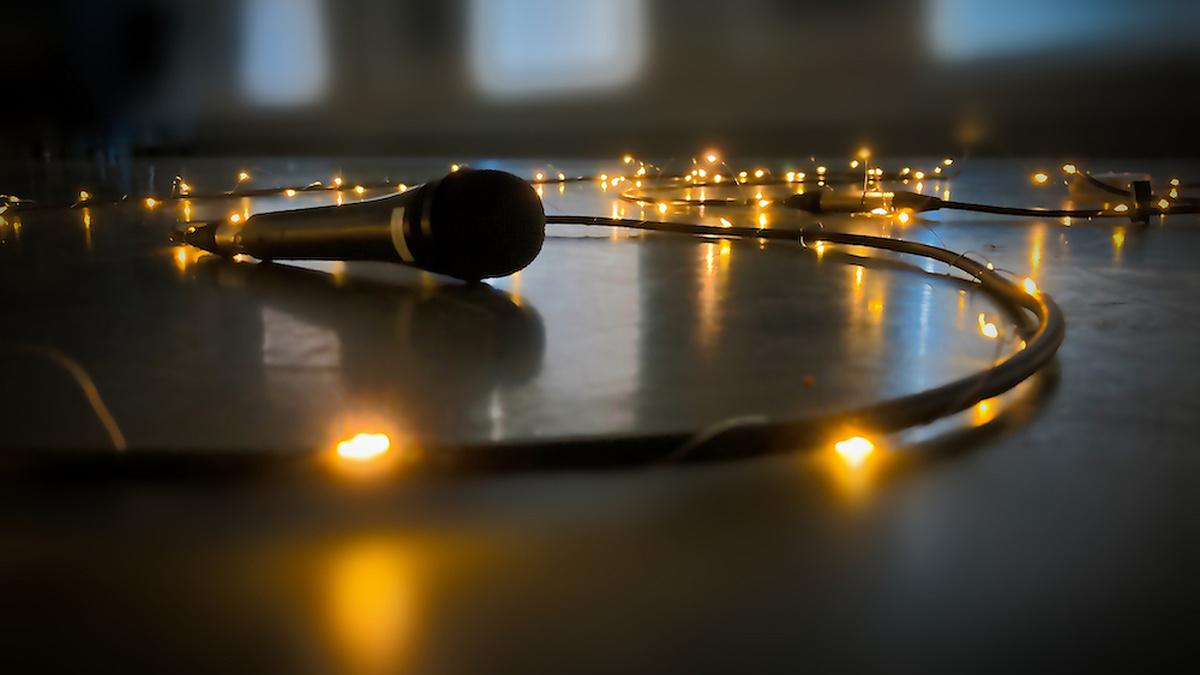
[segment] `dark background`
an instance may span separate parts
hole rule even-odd
[[[1200,137],[1192,120],[1192,85],[1199,71],[1200,42],[1193,39],[1200,6],[1185,0],[1009,0],[942,0],[827,2],[780,0],[568,0],[338,0],[112,0],[44,0],[8,4],[3,22],[8,85],[0,119],[0,157],[88,157],[100,153],[495,155],[610,156],[620,152],[671,153],[713,142],[730,154],[795,155],[846,151],[864,142],[886,154],[1195,156]]]

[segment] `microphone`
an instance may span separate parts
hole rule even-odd
[[[527,266],[538,255],[544,240],[546,219],[540,197],[525,180],[503,171],[463,169],[404,193],[342,206],[328,206],[257,214],[239,223],[225,221],[192,226],[172,238],[225,257],[244,253],[260,259],[362,260],[396,262],[469,281],[509,275]]]

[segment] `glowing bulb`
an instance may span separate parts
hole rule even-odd
[[[953,163],[953,159],[949,158],[945,158],[942,163],[946,166],[951,166]]]
[[[764,170],[760,169],[757,169],[754,174],[756,178],[762,178],[764,174]]]
[[[1128,206],[1125,204],[1119,204],[1114,207],[1114,211],[1118,213],[1123,213],[1128,211]]]
[[[991,271],[994,270],[994,266],[991,262],[987,262],[989,263],[986,263],[986,268]]]
[[[871,155],[871,151],[867,148],[863,147],[865,148],[860,149],[858,154],[859,158],[864,159],[868,159]]]
[[[921,180],[925,177],[925,173],[921,171],[916,171],[913,175],[917,180]]]
[[[1181,183],[1180,184],[1180,179],[1176,178],[1172,178],[1170,182],[1171,185],[1174,186],[1178,187]]]
[[[758,206],[761,207],[766,207],[770,205],[772,203],[768,200],[764,199],[758,201]]]
[[[544,180],[544,174],[541,172],[539,172],[535,174],[535,180],[540,181]]]
[[[720,174],[715,174],[713,178],[714,182],[718,183],[722,182],[722,175]],[[639,188],[640,186],[640,181],[639,183]]]
[[[398,191],[400,192],[404,192],[408,189],[406,184],[402,184],[404,183],[398,185]]]
[[[768,223],[768,219],[765,213],[764,214],[760,214],[758,219],[760,227],[765,228]]]
[[[336,176],[333,181],[335,185],[339,187],[343,184],[343,180],[340,176]]]
[[[288,188],[290,189],[285,190],[285,195],[290,198],[295,196],[297,192],[293,189]]]
[[[859,161],[857,160],[852,160],[850,163],[850,168],[857,168],[859,165]]]
[[[559,181],[564,181],[566,177],[564,176],[566,175],[560,172],[557,175]],[[640,169],[640,171],[639,175],[643,175],[645,171],[644,167],[643,169]]]
[[[981,333],[986,337],[990,339],[998,338],[999,332],[995,324],[986,320],[985,314],[981,313],[978,317],[978,321]]]
[[[1158,203],[1158,206],[1162,209],[1166,209],[1168,208],[1170,204],[1167,199],[1160,199]]]
[[[622,179],[619,177],[611,179],[611,185],[614,187],[618,185]]]
[[[884,208],[880,207],[877,207],[870,212],[874,215],[887,215],[888,211]]]
[[[796,174],[794,171],[790,171],[786,174],[786,178],[788,182],[792,182],[795,180]]]
[[[744,181],[747,177],[748,175],[746,171],[740,171],[738,175],[739,178]]]
[[[850,468],[856,469],[862,466],[875,449],[874,443],[859,435],[845,440],[835,443],[835,451]]]
[[[337,444],[336,453],[340,458],[352,461],[361,462],[371,461],[385,454],[390,449],[390,440],[386,434],[374,434],[360,433],[350,440],[342,441]]]
[[[186,183],[180,183],[179,187],[180,193],[187,194],[190,190],[190,186]]]
[[[935,167],[934,172],[936,174],[940,174],[942,170],[942,168],[940,167]]]
[[[80,191],[79,196],[79,201],[86,201],[90,198],[90,194],[86,191]]]
[[[719,219],[721,223],[724,227],[733,227],[732,223],[728,220],[723,217]]]
[[[623,160],[625,164],[629,164],[633,161],[633,157],[629,155],[625,155],[627,156],[624,156]]]
[[[665,214],[667,212],[667,208],[668,208],[666,203],[661,203],[657,206],[658,210],[661,214]]]
[[[636,173],[637,176],[643,176],[647,173],[645,167],[640,167]],[[562,179],[562,175],[560,173],[560,180]]]
[[[608,178],[608,175],[602,173],[600,176],[600,180],[603,184],[603,182],[607,182]]]
[[[360,185],[356,185],[354,189],[355,193],[362,195],[365,191],[364,187]]]
[[[247,172],[243,171],[238,174],[238,178],[239,182],[249,180],[250,176]]]
[[[1073,164],[1068,163],[1063,165],[1062,169],[1065,173],[1070,174],[1075,174],[1077,171],[1077,167]]]
[[[707,171],[703,169],[699,169],[698,171],[698,175],[702,178],[708,177],[707,176]]]
[[[798,180],[803,181],[806,175],[805,173],[801,172],[800,172],[796,174],[797,181]]]
[[[145,203],[147,207],[152,208],[156,206],[157,202],[154,198],[146,198]]]
[[[1038,287],[1032,278],[1027,277],[1023,280],[1022,284],[1027,293],[1034,296],[1038,295],[1039,291]]]
[[[898,221],[902,224],[906,224],[910,221],[910,217],[909,213],[901,211],[897,216]]]
[[[714,153],[709,153],[706,158],[709,163],[714,163],[716,162],[718,158],[716,154]]]
[[[905,175],[909,174],[911,170],[910,167],[904,167],[901,171],[901,175]]]
[[[1043,184],[1047,182],[1049,177],[1046,173],[1038,172],[1033,177],[1035,181],[1040,184]]]
[[[456,172],[460,170],[460,168],[461,168],[459,164],[452,164],[451,166],[451,170],[452,172]]]
[[[1174,188],[1172,188],[1168,194],[1169,197],[1173,199],[1178,197],[1178,190]]]
[[[237,223],[241,221],[241,214],[235,212],[229,216],[229,220],[233,223]]]

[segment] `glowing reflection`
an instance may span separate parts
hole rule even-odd
[[[1042,258],[1043,241],[1045,232],[1043,227],[1039,226],[1034,232],[1034,239],[1033,246],[1031,250],[1030,259],[1031,268],[1035,273],[1038,269]]]
[[[716,243],[706,243],[702,245],[703,252],[701,286],[699,296],[699,313],[697,342],[707,354],[712,354],[715,345],[721,318],[721,303],[728,277],[728,260],[731,254],[731,242],[726,239]]]
[[[356,541],[334,553],[323,576],[326,614],[332,644],[349,672],[368,673],[395,672],[407,655],[412,640],[416,615],[413,597],[417,589],[411,556],[394,543],[374,538]]]
[[[1035,296],[1039,294],[1039,289],[1037,285],[1032,278],[1027,277],[1023,280],[1022,284],[1026,292],[1030,294]]]
[[[1114,262],[1118,262],[1120,261],[1122,249],[1125,242],[1125,228],[1122,226],[1117,226],[1113,234],[1112,238],[1114,249]]]
[[[88,208],[83,208],[82,219],[85,230],[86,244],[87,247],[90,251],[92,247],[92,238],[91,227],[92,221],[90,211]]]

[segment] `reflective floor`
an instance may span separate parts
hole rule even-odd
[[[1054,372],[940,425],[882,442],[879,465],[849,466],[825,450],[701,466],[297,486],[248,478],[233,485],[11,485],[0,511],[10,555],[3,556],[4,651],[31,663],[319,672],[724,671],[751,667],[843,669],[1045,669],[1177,654],[1196,625],[1182,612],[1188,532],[1196,525],[1197,313],[1189,310],[1200,280],[1190,254],[1200,239],[1195,216],[1176,216],[1141,227],[1113,222],[1071,223],[939,213],[903,225],[887,217],[809,216],[781,209],[672,209],[665,219],[789,228],[820,225],[971,250],[1050,292],[1067,313],[1068,333]],[[170,245],[165,234],[176,224],[336,200],[333,193],[163,201],[178,174],[199,194],[322,182],[414,184],[445,172],[451,162],[371,160],[343,162],[174,160],[4,167],[5,190],[46,204],[74,202],[87,189],[89,204],[0,213],[0,299],[7,343],[46,345],[76,360],[92,379],[133,451],[298,452],[329,447],[360,432],[387,433],[394,447],[699,429],[742,415],[801,416],[922,390],[978,370],[1018,345],[1010,316],[935,265],[859,251],[553,225],[540,258],[520,274],[480,288],[400,267],[360,263],[274,265],[219,260]],[[0,354],[0,445],[9,453],[111,445],[73,380],[52,363],[8,350]],[[955,200],[1051,207],[1072,198],[1054,161],[958,161],[961,176],[920,187]],[[657,218],[592,182],[543,188],[547,212]],[[526,175],[622,173],[617,162],[470,162]],[[1157,180],[1200,175],[1198,163],[1092,161],[1087,169],[1150,172]],[[730,162],[736,168],[811,171],[816,162]],[[382,189],[340,192],[346,202],[383,194]],[[940,160],[904,159],[883,165],[936,167]],[[891,454],[920,460],[885,471]],[[1046,186],[1029,179],[1039,169],[1053,176]],[[983,335],[980,322],[995,322],[998,338]]]

